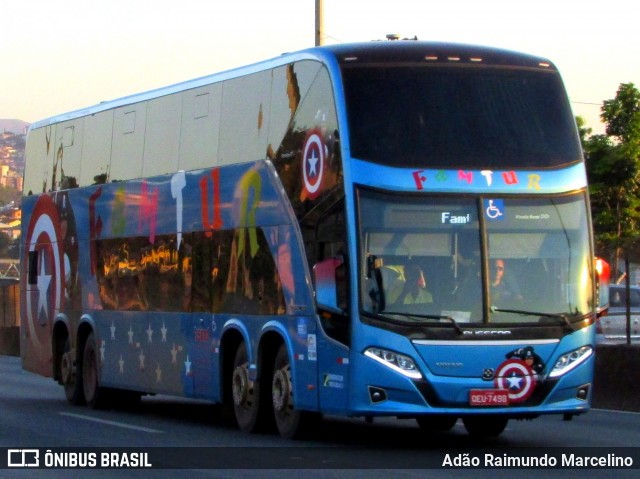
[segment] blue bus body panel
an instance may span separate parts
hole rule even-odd
[[[40,248],[45,241],[63,247],[62,259],[46,267],[51,283],[46,302],[35,286],[24,295],[31,306],[27,320],[37,332],[39,322],[50,324],[63,312],[74,319],[70,325],[89,320],[94,327],[101,360],[101,384],[105,386],[221,400],[219,339],[228,329],[235,329],[251,345],[250,360],[255,365],[260,335],[278,328],[264,326],[270,321],[278,325],[296,363],[291,366],[306,379],[295,384],[301,407],[317,410],[317,320],[312,303],[306,263],[299,240],[296,221],[285,200],[272,166],[267,162],[259,161],[216,169],[198,170],[140,180],[118,182],[24,198],[24,234],[32,248]],[[177,252],[196,233],[203,235],[220,231],[236,231],[238,268],[249,267],[257,240],[256,229],[263,232],[269,255],[279,273],[283,303],[281,314],[226,314],[177,308],[172,313],[147,305],[147,310],[124,310],[109,303],[103,284],[109,262],[100,257],[100,242],[126,246],[137,241],[148,245],[147,259],[137,258],[133,267],[120,257],[118,275],[144,276],[137,273],[144,261],[161,262],[169,254],[156,245],[169,237]],[[188,268],[173,261],[171,268]],[[172,290],[156,299],[177,294]]]
[[[352,414],[383,415],[391,413],[410,416],[429,413],[450,414],[503,413],[514,415],[572,412],[589,410],[590,397],[585,400],[576,398],[577,389],[592,382],[595,360],[593,355],[578,367],[557,378],[550,378],[549,374],[560,356],[586,345],[594,345],[594,326],[589,326],[566,336],[562,340],[514,341],[457,341],[455,346],[450,342],[411,341],[403,336],[392,333],[381,334],[374,328],[363,326],[363,340],[358,348],[352,351],[352,364],[360,373],[351,377],[352,399]],[[424,377],[420,380],[411,379],[363,355],[367,347],[382,347],[411,357]],[[501,388],[510,390],[510,402],[508,407],[479,407],[470,405],[470,391],[475,390],[490,390],[498,388],[498,380]],[[385,391],[388,400],[372,403],[369,391],[372,386]],[[527,357],[536,360],[529,368],[540,372],[529,378],[522,378],[523,364]],[[491,370],[492,376],[483,378],[486,370]],[[509,377],[515,370],[514,379],[509,383]],[[523,354],[524,350],[533,354]]]

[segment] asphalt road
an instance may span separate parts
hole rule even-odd
[[[0,448],[53,450],[58,451],[106,451],[153,451],[151,459],[155,466],[172,467],[176,465],[201,468],[197,470],[170,469],[138,470],[131,469],[43,470],[0,469],[0,478],[25,477],[65,478],[70,477],[178,477],[187,473],[191,477],[229,478],[233,477],[262,478],[302,477],[306,478],[379,477],[384,468],[388,477],[472,477],[476,478],[519,477],[540,477],[540,469],[511,469],[502,467],[452,470],[440,467],[444,461],[459,458],[484,459],[485,453],[500,457],[526,456],[556,451],[584,455],[603,454],[628,455],[634,458],[636,469],[547,469],[543,477],[638,477],[640,470],[640,413],[593,409],[585,415],[566,422],[559,416],[542,417],[532,421],[512,421],[499,438],[479,440],[468,435],[460,421],[450,432],[429,434],[419,429],[414,420],[376,419],[371,425],[360,419],[326,418],[306,441],[284,440],[273,434],[245,434],[219,421],[216,407],[207,403],[166,397],[145,397],[140,405],[133,409],[98,411],[70,405],[65,401],[62,388],[50,380],[21,370],[19,358],[0,356]]]

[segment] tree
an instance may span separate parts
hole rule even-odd
[[[578,129],[580,140],[583,146],[592,132],[592,129],[586,126],[586,120],[580,116],[576,116],[576,122]]]
[[[601,119],[605,122],[607,135],[594,135],[587,139],[583,126],[578,121],[591,188],[592,213],[597,247],[601,254],[606,251],[613,252],[615,276],[620,258],[623,254],[625,266],[625,273],[629,272],[630,258],[639,258],[638,249],[640,242],[640,92],[632,83],[620,84],[615,98],[604,102],[601,111]],[[627,336],[627,343],[630,344],[631,323],[630,306],[630,277],[626,273],[627,298],[626,310]]]
[[[615,99],[604,101],[602,109],[601,118],[607,124],[606,133],[611,136],[618,138],[621,143],[630,146],[640,147],[640,91],[635,87],[633,83],[624,83],[619,86]]]
[[[604,102],[601,111],[601,117],[606,125],[606,135],[596,135],[586,138],[587,132],[583,136],[584,126],[579,123],[590,184],[592,211],[598,253],[614,257],[614,269],[617,265],[617,260],[623,252],[629,253],[635,251],[640,239],[640,91],[631,83],[621,84],[615,98]]]

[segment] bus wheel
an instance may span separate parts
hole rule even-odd
[[[275,359],[272,383],[272,403],[276,425],[280,436],[287,438],[297,438],[310,431],[314,423],[319,419],[319,415],[311,412],[295,410],[295,404],[291,374],[291,367],[286,347],[282,344]]]
[[[235,417],[239,427],[244,432],[255,432],[258,421],[259,401],[260,397],[259,382],[249,380],[249,369],[248,356],[245,342],[241,343],[236,352],[232,377],[231,388],[232,392]]]
[[[420,428],[426,431],[443,432],[448,431],[454,427],[456,423],[458,418],[456,416],[442,415],[426,415],[424,416],[420,416],[416,418]]]
[[[70,340],[67,336],[64,347],[63,353],[60,357],[60,363],[59,367],[61,375],[60,383],[63,385],[66,397],[69,403],[76,405],[80,405],[84,404],[84,398],[81,378],[77,374],[77,369],[74,363],[74,359],[71,353],[71,345]]]
[[[85,343],[83,355],[82,370],[82,387],[86,404],[91,408],[97,409],[103,406],[106,391],[103,391],[99,384],[99,363],[95,337],[92,331],[88,336]]]
[[[469,434],[480,437],[494,437],[500,435],[504,430],[508,422],[508,417],[487,415],[489,416],[469,416],[463,417],[463,422],[466,429]]]

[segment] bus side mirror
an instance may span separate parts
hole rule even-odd
[[[598,316],[606,315],[607,310],[609,307],[609,294],[610,272],[610,268],[609,264],[600,258],[595,258],[596,287],[597,301],[596,310]]]
[[[342,258],[332,258],[317,263],[313,268],[316,298],[318,308],[337,314],[344,315],[347,309],[348,293],[346,267]]]

